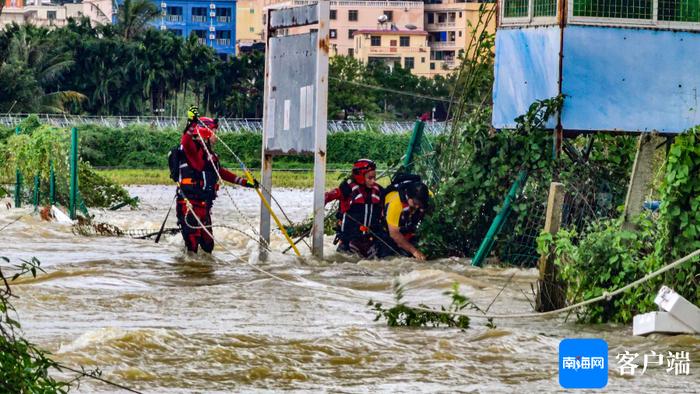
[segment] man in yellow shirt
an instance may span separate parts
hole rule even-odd
[[[395,187],[390,187],[388,192],[385,196],[385,215],[386,229],[389,236],[385,241],[382,256],[389,256],[397,253],[407,256],[412,256],[421,261],[426,260],[426,256],[415,246],[417,240],[415,234],[418,225],[424,216],[429,202],[430,194],[427,186],[418,179],[408,180],[400,183]]]

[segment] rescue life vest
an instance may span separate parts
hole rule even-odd
[[[206,156],[206,152],[203,148],[200,151],[205,163],[204,169],[200,171],[195,170],[189,165],[182,144],[172,149],[168,157],[171,178],[179,183],[179,192],[187,199],[207,201],[212,201],[216,198],[218,187],[218,177],[217,172],[220,168],[218,157],[216,154],[212,154],[213,160],[210,161]]]
[[[378,185],[368,188],[360,185],[351,180],[347,180],[339,186],[342,196],[339,209],[336,215],[338,221],[337,232],[340,239],[348,241],[363,235],[369,235],[373,232],[381,231],[382,205],[382,188]]]
[[[385,195],[395,191],[398,193],[402,206],[402,210],[399,222],[399,231],[408,239],[412,238],[416,233],[418,225],[425,215],[425,211],[422,209],[416,209],[411,212],[406,193],[406,189],[411,185],[415,183],[421,183],[422,179],[419,175],[403,173],[397,173],[392,178],[391,183],[385,190]]]

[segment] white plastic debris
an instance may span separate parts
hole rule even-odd
[[[51,211],[52,214],[56,220],[56,222],[63,224],[73,224],[73,221],[62,211],[57,207],[53,205],[52,204]]]
[[[687,334],[700,333],[700,309],[674,291],[674,290],[666,286],[662,286],[657,295],[654,302],[664,311],[656,312],[652,312],[634,316],[633,323],[633,335],[644,335],[655,333]]]
[[[682,333],[693,334],[694,330],[683,323],[668,312],[651,312],[649,313],[634,316],[633,323],[633,336],[645,335],[653,333]]]
[[[696,332],[700,332],[700,308],[681,296],[672,289],[666,286],[663,286],[657,295],[654,302],[663,310],[668,312]]]

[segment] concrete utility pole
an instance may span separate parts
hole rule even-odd
[[[656,147],[663,142],[659,135],[648,133],[640,134],[637,151],[628,188],[627,196],[625,201],[623,229],[628,230],[636,230],[636,226],[631,221],[642,212],[643,206],[645,199],[651,195],[651,188],[654,175],[653,160]]]
[[[566,302],[566,290],[563,282],[558,277],[558,269],[555,264],[551,248],[547,256],[541,256],[539,263],[539,272],[538,289],[536,303],[536,311],[543,312],[559,309],[565,306]],[[554,235],[558,232],[562,221],[562,210],[564,202],[565,192],[563,183],[551,182],[550,186],[544,231]]]

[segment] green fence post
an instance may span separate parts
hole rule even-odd
[[[16,171],[15,195],[15,207],[17,208],[21,207],[21,203],[22,183],[22,177],[19,168],[17,168]],[[20,135],[20,127],[16,127],[15,130],[16,135]]]
[[[471,263],[472,266],[481,266],[488,255],[491,252],[496,235],[497,236],[511,211],[511,203],[515,198],[518,191],[525,182],[528,173],[522,169],[519,173],[517,178],[510,189],[505,199],[503,206],[492,223],[487,233]]]
[[[35,213],[38,209],[38,208],[40,197],[40,189],[39,191],[40,185],[40,180],[39,175],[35,175],[34,179],[33,201]]]
[[[425,124],[422,118],[415,122],[413,130],[410,141],[408,145],[406,153],[402,164],[404,171],[409,172],[411,171],[413,163],[413,157],[419,148]]]
[[[49,188],[49,197],[50,203],[51,205],[55,205],[55,174],[53,162],[51,159],[50,163],[50,167]]]
[[[78,185],[78,135],[77,128],[71,128],[71,141],[70,164],[70,186],[69,209],[69,213],[71,220],[75,220],[76,218],[77,197]]]

